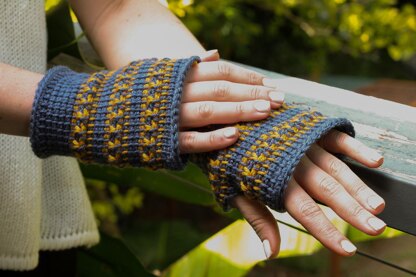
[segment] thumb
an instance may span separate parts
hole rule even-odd
[[[265,253],[267,259],[277,256],[280,249],[280,236],[278,226],[276,221],[271,212],[262,204],[254,200],[253,200],[241,195],[234,198],[233,201],[234,206],[238,209],[247,221],[252,227],[255,231],[262,242]]]
[[[220,57],[219,53],[217,49],[213,49],[215,50],[211,50],[207,51],[200,55],[201,61],[204,62],[218,61]]]

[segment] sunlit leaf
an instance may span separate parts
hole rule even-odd
[[[262,244],[253,229],[243,220],[238,220],[214,235],[168,268],[166,272],[166,276],[176,277],[177,276],[218,276],[237,277],[246,275],[257,263],[265,259],[265,255],[263,251]],[[308,234],[296,230],[283,224],[279,224],[279,228],[281,237],[281,246],[278,258],[294,257],[304,255],[309,255],[315,253],[323,247],[315,238]],[[346,234],[354,241],[358,241],[367,240],[367,237],[363,237],[358,233],[352,233],[348,224],[341,219],[329,208],[321,206],[322,210],[337,229]],[[303,229],[301,225],[286,213],[283,214],[272,212],[275,218],[296,227]],[[383,235],[376,237],[377,238],[395,237],[401,234],[400,232],[392,229],[387,229]]]
[[[347,237],[351,240],[355,242],[367,241],[372,240],[387,238],[391,238],[403,235],[404,233],[398,230],[391,228],[387,227],[385,231],[380,235],[376,236],[370,236],[366,234],[351,226],[349,226],[348,229],[347,233]]]
[[[262,244],[253,229],[243,220],[238,220],[214,235],[168,268],[165,274],[172,277],[181,276],[191,276],[195,277],[204,276],[219,276],[236,277],[243,276],[249,272],[253,266],[265,259]],[[311,254],[322,248],[321,244],[315,239],[307,234],[298,231],[280,223],[281,247],[279,257],[288,257]],[[347,224],[337,217],[335,213],[328,208],[322,207],[328,217],[339,230],[346,232]],[[274,217],[282,221],[287,222],[295,226],[301,227],[297,222],[286,213],[282,214],[273,212]]]

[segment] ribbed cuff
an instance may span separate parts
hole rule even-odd
[[[51,69],[40,83],[34,100],[31,124],[31,141],[33,150],[37,156],[44,158],[53,155],[65,155],[74,156],[82,162],[108,164],[120,167],[127,166],[174,169],[182,169],[188,157],[179,153],[179,108],[186,75],[192,65],[200,61],[197,56],[186,59],[150,59],[135,61],[116,71],[102,71],[89,75],[76,73],[62,66]]]
[[[223,150],[202,154],[193,155],[191,160],[197,163],[207,174],[217,200],[226,211],[231,208],[231,201],[236,195],[243,194],[248,197],[259,201],[278,211],[284,212],[284,193],[295,168],[310,146],[331,129],[335,128],[354,137],[354,130],[352,125],[348,120],[340,118],[329,118],[315,111],[304,109],[291,105],[284,104],[279,110],[273,112],[270,117],[262,121],[241,123],[236,125],[241,135],[235,144]]]
[[[38,157],[43,158],[53,155],[60,155],[71,156],[71,151],[69,145],[69,138],[71,131],[71,123],[73,115],[73,108],[77,92],[82,83],[88,79],[88,75],[75,72],[66,67],[58,66],[49,70],[39,84],[35,96],[32,111],[30,126],[30,141],[34,152]]]

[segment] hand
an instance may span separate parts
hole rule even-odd
[[[383,210],[385,205],[384,200],[362,182],[344,163],[328,152],[344,154],[366,166],[374,168],[380,166],[383,162],[383,157],[374,150],[369,148],[357,140],[343,133],[336,131],[331,131],[316,144],[311,147],[296,168],[285,193],[285,206],[289,214],[300,223],[318,240],[329,249],[340,255],[346,256],[353,255],[356,249],[354,245],[340,232],[333,225],[326,217],[314,200],[315,199],[330,207],[343,219],[358,229],[370,235],[377,235],[383,232],[386,224],[375,216]],[[277,255],[280,245],[280,237],[276,221],[268,209],[258,202],[250,200],[243,196],[239,196],[234,200],[234,204],[252,226],[262,241],[268,258]]]
[[[238,130],[234,127],[220,128],[210,132],[186,131],[190,128],[200,127],[212,124],[229,124],[241,121],[252,121],[264,119],[269,116],[271,110],[280,107],[283,102],[284,94],[268,87],[263,86],[264,76],[253,71],[219,60],[218,51],[207,51],[205,58],[201,56],[202,62],[192,68],[187,77],[187,81],[184,87],[180,112],[180,129],[179,142],[181,153],[187,153],[206,152],[221,149],[231,145],[238,140]]]

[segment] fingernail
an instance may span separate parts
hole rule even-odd
[[[235,137],[236,133],[236,129],[234,128],[228,128],[224,130],[224,136],[227,138],[231,138]]]
[[[256,101],[254,104],[255,109],[259,112],[269,112],[270,110],[270,102],[268,101],[262,100],[258,100],[260,101]]]
[[[203,59],[207,57],[209,57],[217,53],[218,53],[218,49],[214,49],[212,50],[207,51],[199,56],[201,57],[199,58]]]
[[[281,92],[275,91],[273,91],[269,93],[269,98],[274,102],[281,104],[284,102],[285,94]]]
[[[266,258],[267,259],[269,259],[271,256],[271,250],[269,241],[267,239],[262,242],[264,251]]]
[[[375,162],[378,163],[383,159],[383,156],[379,153],[377,151],[373,150],[374,151],[370,151],[369,156],[370,159]]]
[[[375,217],[368,219],[368,224],[376,231],[378,231],[384,228],[386,225],[383,221],[377,218],[373,218]]]
[[[341,245],[342,249],[348,253],[352,254],[353,252],[354,254],[357,249],[356,246],[355,246],[348,240],[343,240],[342,242],[341,240]]]
[[[262,82],[263,84],[263,86],[274,88],[278,88],[277,87],[278,80],[277,79],[263,78]]]
[[[371,195],[367,200],[368,205],[373,209],[375,210],[381,206],[384,202],[384,200],[380,197],[375,195]]]

